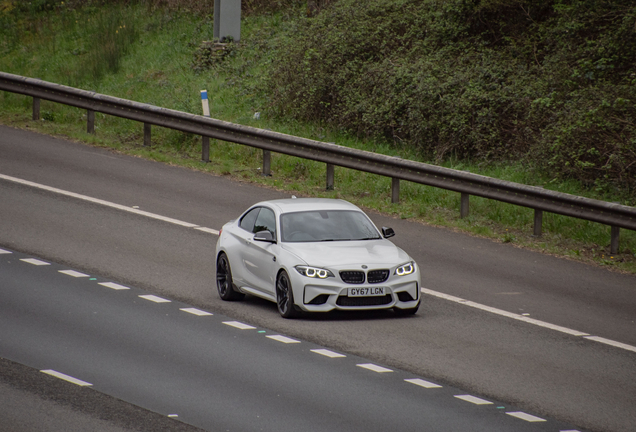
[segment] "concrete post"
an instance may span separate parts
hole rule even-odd
[[[241,0],[215,0],[214,5],[214,20],[213,35],[214,39],[222,42],[229,37],[233,39],[236,42],[240,40]]]

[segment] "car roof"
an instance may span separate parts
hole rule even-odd
[[[269,204],[278,208],[281,213],[285,213],[302,211],[323,210],[352,210],[361,211],[357,206],[344,200],[339,199],[317,198],[293,198],[289,199],[282,199],[266,201],[256,204],[257,206],[260,205]]]

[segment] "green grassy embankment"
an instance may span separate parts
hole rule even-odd
[[[176,6],[159,8],[152,2],[103,4],[89,1],[52,2],[44,0],[31,2],[31,9],[18,10],[15,2],[3,0],[0,5],[3,32],[0,44],[0,70],[91,90],[96,92],[192,113],[201,113],[200,89],[208,89],[212,117],[290,134],[464,170],[510,181],[541,186],[563,192],[634,205],[631,196],[622,189],[613,190],[602,185],[591,187],[584,182],[539,169],[522,157],[485,157],[477,152],[449,152],[443,157],[397,141],[385,134],[366,135],[326,118],[311,121],[274,104],[276,98],[270,87],[280,76],[280,59],[293,54],[293,49],[286,50],[298,36],[298,24],[306,20],[304,8],[292,1],[283,9],[243,15],[241,42],[220,53],[207,51],[201,42],[212,40],[212,18],[203,7],[195,11]],[[459,219],[459,194],[402,181],[400,204],[390,204],[390,179],[336,167],[335,191],[325,191],[325,169],[323,164],[282,155],[272,155],[272,177],[260,176],[262,154],[257,149],[211,140],[211,164],[201,163],[200,137],[154,126],[151,148],[143,146],[143,125],[96,113],[96,135],[85,134],[85,111],[42,101],[40,121],[31,121],[31,98],[0,91],[0,123],[64,137],[129,154],[234,178],[303,195],[344,198],[365,207],[403,218],[445,227],[552,254],[595,263],[621,271],[636,272],[636,232],[621,230],[621,249],[618,255],[609,255],[609,227],[553,214],[544,214],[543,237],[532,238],[533,210],[471,196],[470,217]],[[253,118],[260,111],[260,119]]]

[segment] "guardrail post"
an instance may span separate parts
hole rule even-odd
[[[616,226],[611,226],[611,238],[610,253],[613,254],[619,254],[619,250],[620,228]]]
[[[40,118],[40,98],[34,97],[33,98],[33,106],[32,119],[35,120],[39,120]]]
[[[333,190],[334,188],[334,176],[335,172],[333,164],[327,163],[326,166],[326,190]]]
[[[395,204],[395,203],[399,203],[400,182],[400,179],[394,177],[393,179],[392,177],[391,196],[391,202]]]
[[[94,110],[87,110],[87,133],[94,134],[95,132],[95,114]]]
[[[539,209],[534,209],[534,223],[533,236],[538,237],[542,236],[542,223],[543,211]]]
[[[209,162],[209,149],[210,151],[209,137],[205,136],[202,136],[202,161],[207,162]]]
[[[469,201],[470,195],[467,193],[461,193],[460,208],[460,218],[464,218],[468,216],[469,214]]]
[[[144,146],[150,146],[151,144],[151,124],[149,123],[144,123]]]
[[[265,176],[270,176],[271,174],[271,152],[268,150],[263,150],[263,164],[262,175]]]

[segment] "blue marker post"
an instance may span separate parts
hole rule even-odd
[[[210,117],[209,104],[207,90],[200,90],[201,96],[203,112],[203,116]],[[202,160],[205,162],[209,162],[209,137],[205,136],[202,136]]]

